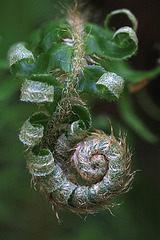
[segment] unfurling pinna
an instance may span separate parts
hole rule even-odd
[[[111,200],[116,196],[124,192],[128,189],[134,174],[130,172],[131,164],[131,155],[126,145],[126,137],[119,136],[118,140],[114,136],[112,126],[110,135],[96,129],[92,125],[92,118],[85,101],[84,97],[91,95],[95,98],[101,98],[110,101],[118,100],[126,84],[123,78],[106,66],[106,62],[115,65],[119,60],[124,60],[133,55],[137,49],[137,39],[136,34],[137,22],[133,14],[128,10],[124,9],[115,11],[108,15],[105,22],[105,28],[84,21],[85,18],[76,9],[69,10],[67,19],[52,21],[46,24],[29,38],[27,43],[21,42],[12,46],[9,52],[10,65],[11,71],[15,78],[23,80],[21,91],[21,101],[36,103],[41,107],[41,111],[33,114],[23,125],[19,134],[20,140],[28,147],[27,160],[27,166],[35,183],[39,183],[40,188],[45,194],[55,209],[62,208],[68,209],[74,212],[83,213],[92,213],[100,209],[105,209],[112,205]],[[123,27],[114,32],[108,28],[111,17],[120,13],[125,14],[131,21],[132,27]]]

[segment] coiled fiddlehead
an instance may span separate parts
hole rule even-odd
[[[80,96],[85,93],[109,100],[118,100],[124,88],[124,79],[113,72],[109,71],[99,65],[101,61],[125,59],[134,54],[137,48],[137,40],[135,32],[136,26],[135,17],[127,10],[122,10],[122,13],[127,14],[132,21],[134,29],[127,27],[122,28],[114,32],[108,29],[108,23],[110,14],[106,21],[106,28],[104,29],[89,23],[84,23],[83,18],[76,9],[70,12],[67,21],[63,20],[48,23],[32,36],[27,43],[19,43],[10,48],[9,54],[11,71],[15,77],[24,80],[21,90],[21,101],[30,102],[43,105],[46,109],[32,115],[22,126],[19,137],[22,142],[28,147],[27,162],[27,166],[33,177],[34,182],[39,182],[40,187],[55,208],[65,208],[74,212],[87,213],[91,213],[100,208],[107,208],[111,204],[110,200],[114,197],[127,190],[134,175],[130,173],[130,166],[131,156],[126,146],[126,139],[120,136],[118,140],[114,137],[112,129],[110,136],[103,132],[93,129],[91,115],[86,105]],[[113,16],[121,11],[113,12]]]
[[[49,193],[51,202],[56,206],[61,206],[76,212],[85,213],[91,213],[101,207],[108,207],[112,198],[126,190],[133,176],[130,172],[130,155],[128,151],[126,151],[125,139],[116,140],[113,135],[109,136],[102,132],[99,132],[91,134],[76,145],[74,151],[73,149],[71,155],[69,149],[67,155],[64,146],[63,137],[60,137],[55,148],[55,159],[53,159],[51,152],[44,150],[37,155],[30,155],[28,161],[28,167],[34,176],[38,176],[44,189]],[[72,179],[72,176],[66,168],[65,163],[61,161],[66,157],[66,162],[69,158],[69,154],[74,169],[76,170],[78,174],[77,179]],[[59,146],[61,141],[61,147]],[[45,169],[45,175],[43,174]]]

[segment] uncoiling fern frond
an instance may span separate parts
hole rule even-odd
[[[125,83],[124,78],[113,71],[110,71],[111,67],[104,66],[106,62],[112,66],[118,61],[126,59],[136,52],[138,40],[136,36],[137,22],[133,14],[128,10],[124,9],[115,11],[107,16],[104,29],[92,23],[85,23],[80,13],[75,9],[70,11],[66,20],[52,21],[44,25],[41,29],[34,33],[27,43],[22,42],[12,46],[9,52],[10,65],[11,71],[15,78],[23,79],[23,84],[21,90],[21,101],[36,103],[45,107],[45,111],[41,111],[34,114],[23,124],[19,136],[21,141],[28,147],[27,162],[27,166],[35,182],[39,182],[41,188],[55,209],[60,208],[65,208],[74,212],[85,213],[92,213],[99,209],[108,208],[111,204],[111,199],[127,190],[134,175],[131,171],[131,155],[126,145],[126,138],[119,137],[119,139],[114,138],[113,129],[110,136],[101,131],[93,128],[92,123],[92,118],[85,102],[81,96],[85,93],[111,101],[118,100],[123,91]],[[134,27],[123,27],[115,31],[111,31],[108,26],[111,17],[120,13],[126,14]]]

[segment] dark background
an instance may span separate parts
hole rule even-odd
[[[151,239],[158,240],[160,237],[159,231],[160,199],[160,185],[159,170],[160,146],[159,142],[152,144],[145,141],[139,137],[129,128],[125,126],[118,113],[117,105],[104,102],[98,102],[93,107],[94,112],[107,114],[112,118],[116,120],[117,125],[121,124],[127,129],[129,145],[132,146],[133,157],[132,170],[140,169],[141,171],[137,173],[133,183],[133,188],[130,192],[119,197],[114,202],[123,204],[111,210],[115,216],[113,216],[107,211],[88,216],[86,220],[72,213],[66,212],[60,212],[60,216],[62,220],[62,225],[58,224],[54,212],[52,212],[51,207],[42,195],[30,188],[30,175],[25,165],[24,149],[18,138],[19,130],[22,124],[37,108],[31,104],[20,103],[19,98],[19,89],[21,84],[16,82],[12,77],[8,71],[1,71],[0,76],[0,176],[0,237],[5,240],[16,239],[24,239],[70,240],[74,239],[79,240],[94,240],[98,239],[115,240],[136,240],[143,239],[147,240]],[[86,5],[82,7],[83,10],[87,8],[90,13],[88,18],[97,23],[103,26],[106,14],[116,9],[127,8],[131,10],[137,18],[139,24],[137,34],[139,41],[139,49],[136,55],[129,61],[136,69],[145,70],[153,68],[156,64],[156,59],[159,58],[159,52],[156,47],[160,41],[160,1],[135,0],[103,1],[88,1]],[[65,10],[64,6],[71,5],[74,1],[61,1],[47,0],[0,0],[0,56],[2,59],[6,58],[8,48],[14,43],[20,41],[25,41],[29,34],[49,19],[53,19],[62,15]],[[132,94],[132,99],[134,104],[134,108],[137,114],[160,139],[160,130],[159,119],[155,120],[152,116],[148,116],[142,108],[136,94]],[[159,76],[146,86],[147,92],[154,102],[160,107],[160,96],[159,92],[160,86]],[[126,19],[117,19],[112,23],[118,26],[122,26]],[[141,91],[137,94],[141,95]]]

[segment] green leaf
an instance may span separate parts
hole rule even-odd
[[[87,40],[88,36],[88,35],[92,35],[97,36],[97,35],[104,38],[108,40],[111,40],[113,36],[113,32],[111,30],[104,28],[92,23],[85,23],[84,25],[86,33],[87,33],[86,38]]]
[[[38,29],[38,30],[32,33],[28,39],[27,43],[28,43],[29,48],[34,54],[35,55],[40,54],[43,50],[41,42],[42,36],[42,29]]]
[[[97,89],[102,93],[108,96],[108,99],[112,100],[116,100],[121,96],[119,95],[123,92],[124,84],[124,79],[116,74],[111,72],[106,72],[108,73],[104,73],[99,79],[96,84]]]
[[[29,122],[34,126],[36,126],[36,124],[41,125],[44,127],[45,127],[49,119],[49,116],[44,112],[38,112],[34,114],[29,118]]]
[[[57,68],[61,68],[62,70],[66,72],[70,72],[71,64],[72,53],[73,49],[72,47],[65,44],[60,43],[56,43],[49,49],[38,56],[37,57],[33,63],[28,63],[27,59],[22,59],[12,66],[11,71],[12,69],[12,74],[17,78],[23,79],[33,74],[45,74]]]
[[[104,99],[111,100],[116,100],[119,95],[118,96],[118,91],[120,94],[123,89],[123,79],[115,74],[107,72],[101,67],[99,66],[93,65],[91,66],[84,67],[79,76],[79,81],[77,85],[77,90],[80,90],[80,93],[86,93],[91,94]],[[114,91],[113,88],[113,84],[114,86]],[[119,88],[118,86],[119,84]]]
[[[119,29],[118,29],[113,36],[114,42],[115,40],[115,44],[121,48],[125,49],[125,48],[129,50],[132,48],[133,48],[133,52],[137,50],[138,41],[137,37],[135,33],[132,29],[133,28],[127,27],[123,27]],[[131,44],[132,42],[132,46]]]
[[[23,42],[19,42],[21,43],[17,43],[12,46],[9,50],[8,54],[9,58],[9,63],[10,67],[15,64],[19,62],[20,60],[24,60],[24,58],[27,62],[28,63],[32,63],[34,61],[34,57],[32,52],[28,50],[25,46],[25,43]]]
[[[64,85],[58,80],[50,74],[32,74],[30,77],[31,80],[36,82],[37,81],[48,84],[48,85],[52,85],[54,88],[58,88],[63,89],[64,87]]]
[[[104,54],[104,50],[103,50],[106,43],[106,42],[105,38],[104,38],[94,35],[89,34],[87,38],[86,38],[84,42],[85,50],[85,54],[88,55],[92,55],[97,54],[99,56],[103,56]]]
[[[71,120],[72,124],[73,122],[77,122],[72,125],[72,127],[76,127],[77,128],[78,124],[83,131],[83,129],[87,131],[88,131],[91,126],[92,122],[91,116],[89,111],[87,107],[83,105],[78,104],[74,104],[72,107],[73,115],[71,116]],[[85,127],[84,125],[85,123]],[[80,120],[82,121],[79,121]]]
[[[57,68],[61,68],[64,72],[70,72],[71,70],[71,61],[73,49],[72,47],[65,44],[59,43],[55,44],[45,53],[49,56],[49,61],[47,70],[50,71]]]
[[[71,33],[69,29],[69,25],[66,22],[62,21],[52,21],[48,23],[43,27],[43,33],[44,37],[42,41],[42,45],[44,50],[47,50],[53,46],[53,44],[61,42],[62,38],[72,38]]]
[[[38,103],[49,102],[53,102],[54,100],[54,87],[51,85],[46,84],[48,83],[38,82],[40,81],[25,80],[21,88],[21,95],[20,99],[21,101],[30,102]]]
[[[109,28],[110,21],[112,17],[118,14],[125,14],[131,22],[132,23],[132,27],[135,32],[137,29],[138,23],[136,18],[132,12],[130,10],[126,9],[120,9],[113,11],[109,14],[107,16],[105,22],[105,26],[108,30]]]
[[[89,35],[85,41],[85,54],[88,55],[92,55],[96,54],[100,57],[102,57],[113,60],[122,60],[128,58],[134,54],[136,52],[137,48],[137,39],[136,35],[132,29],[127,27],[125,28],[119,29],[114,35],[111,41],[105,38],[99,36],[93,35]]]
[[[71,136],[78,138],[76,137],[81,138],[83,136],[86,131],[86,125],[82,120],[78,120],[76,121],[71,124],[70,135],[73,135]]]
[[[36,73],[42,73],[44,72],[44,68],[38,70],[37,65],[35,62],[31,63],[27,63],[29,62],[25,59],[21,59],[21,60],[16,63],[17,64],[12,65],[11,70],[12,75],[16,78],[22,80],[26,79],[25,78],[30,76],[31,74]],[[41,66],[43,67],[43,65]]]
[[[81,71],[79,76],[79,80],[77,84],[77,91],[78,89],[80,93],[87,93],[99,96],[100,97],[104,96],[103,95],[97,88],[95,84],[104,73],[106,73],[105,69],[99,66],[93,65],[91,66],[89,66],[83,67],[82,71]]]
[[[70,26],[68,22],[69,21],[67,21],[64,19],[58,19],[55,21],[56,20],[49,21],[44,24],[42,28],[43,32],[43,36],[45,36],[49,33],[55,30],[55,28],[57,32],[59,30],[60,33],[62,31],[66,32],[66,29],[68,33],[70,30]],[[59,37],[61,37],[61,35],[56,36]]]
[[[27,120],[23,125],[20,132],[19,138],[22,143],[23,141],[23,144],[30,146],[34,146],[35,144],[39,144],[43,136],[43,132],[44,128],[42,125],[33,125]]]
[[[41,141],[42,140],[44,127],[47,121],[48,121],[48,117],[45,113],[41,112],[38,112],[30,117],[23,125],[20,132],[19,138],[22,143],[29,146],[33,146],[39,144]]]
[[[61,82],[51,75],[49,74],[34,74],[30,76],[30,79],[34,81],[38,81],[43,83],[47,83],[49,85],[54,87],[54,102],[52,104],[48,102],[45,102],[45,105],[48,111],[52,114],[52,113],[54,110],[57,104],[57,103],[61,98],[61,94],[64,87],[64,86]]]
[[[145,125],[136,115],[133,109],[133,107],[130,100],[129,95],[126,90],[125,93],[121,97],[119,101],[119,109],[121,116],[126,123],[141,137],[145,140],[149,142],[153,143],[157,142],[158,139]]]
[[[52,154],[49,149],[42,149],[37,153],[39,154],[34,153],[34,148],[31,153],[28,156],[27,167],[28,167],[31,174],[35,176],[45,176],[51,173],[54,169],[54,159]]]
[[[86,38],[84,40],[85,44],[85,51],[86,55],[92,55],[96,54],[100,57],[102,57],[113,60],[120,60],[125,59],[131,56],[136,52],[138,43],[137,37],[135,31],[137,27],[137,22],[134,16],[129,10],[123,9],[122,10],[118,10],[113,12],[107,16],[106,23],[106,28],[102,28],[93,24],[87,23],[89,24],[85,24],[85,29],[88,34]],[[111,31],[108,27],[108,26],[111,16],[119,13],[123,13],[127,15],[131,21],[133,25],[133,29],[129,27],[123,27],[119,29],[115,32],[116,31]]]

